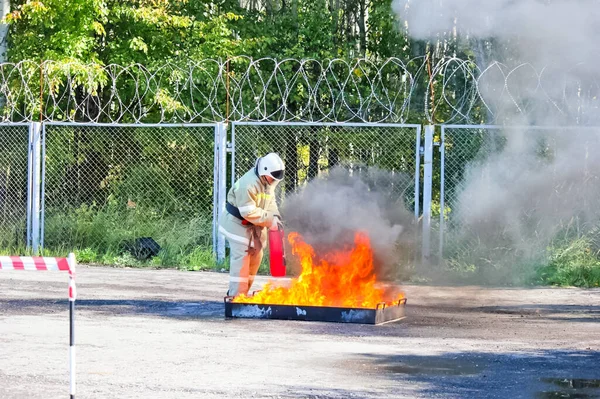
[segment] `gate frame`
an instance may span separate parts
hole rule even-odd
[[[472,130],[483,129],[496,130],[500,131],[509,129],[522,130],[599,130],[600,126],[548,126],[532,125],[528,126],[522,125],[505,125],[483,124],[476,125],[464,124],[442,124],[438,125],[441,129],[440,138],[440,209],[439,232],[439,260],[443,260],[444,238],[444,231],[445,223],[444,219],[445,195],[445,129],[459,129]]]
[[[420,190],[421,142],[421,136],[423,128],[421,124],[386,123],[334,122],[257,122],[244,121],[240,122],[231,122],[231,140],[229,143],[225,142],[227,149],[221,152],[221,155],[231,154],[231,169],[230,177],[232,186],[235,181],[235,130],[236,126],[283,126],[327,127],[372,128],[408,128],[415,129],[415,162],[416,162],[414,175],[415,191],[415,211],[414,209],[415,220],[418,220],[420,212]],[[218,198],[218,208],[220,212],[217,216],[220,217],[225,208],[226,192],[226,181],[219,180],[219,186],[225,194]],[[220,233],[217,243],[217,261],[222,262],[225,258],[225,239]],[[227,161],[223,161],[222,166],[226,168]],[[223,176],[227,174],[225,169],[224,173],[218,176]]]
[[[40,122],[0,122],[0,127],[20,127],[27,128],[27,143],[26,152],[27,156],[26,185],[27,189],[25,206],[26,216],[26,247],[31,249],[33,241],[32,232],[34,231],[33,227],[37,220],[39,228],[39,218],[35,217],[39,215],[39,192],[36,192],[33,182],[37,165],[39,171],[40,155]],[[40,176],[38,171],[37,177]]]
[[[505,127],[504,126],[483,124],[479,125],[457,124],[456,125],[450,124],[440,124],[440,143],[439,147],[440,155],[440,194],[439,209],[440,213],[439,220],[439,243],[438,254],[440,262],[443,258],[444,238],[444,227],[445,223],[444,218],[445,196],[445,132],[446,128],[451,129],[495,129],[499,130]]]
[[[38,221],[38,230],[39,232],[37,245],[43,250],[44,245],[45,223],[45,195],[46,159],[46,126],[86,127],[106,127],[119,128],[123,127],[146,128],[213,128],[213,147],[214,145],[213,158],[214,165],[213,172],[213,252],[216,248],[216,233],[214,220],[216,216],[217,211],[214,206],[216,202],[217,190],[216,182],[218,181],[219,171],[217,161],[217,149],[218,127],[221,123],[106,123],[84,122],[33,122],[41,125],[41,173],[37,173],[41,178],[41,182],[38,178],[36,185],[35,180],[32,182],[34,189],[38,190],[38,198],[41,198],[41,204],[37,213]],[[38,253],[35,244],[37,243],[33,242],[34,252]]]

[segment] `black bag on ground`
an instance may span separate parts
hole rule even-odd
[[[132,242],[127,243],[125,246],[125,250],[138,260],[142,261],[147,260],[155,256],[157,256],[161,248],[155,240],[150,237],[141,237],[136,239]]]

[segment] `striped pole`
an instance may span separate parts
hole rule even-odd
[[[70,332],[69,361],[70,383],[70,399],[74,399],[76,390],[75,368],[76,364],[75,360],[76,358],[75,340],[74,317],[75,310],[76,290],[75,280],[76,260],[74,253],[70,253],[68,257],[69,273],[69,304]]]
[[[75,363],[76,356],[74,337],[74,318],[76,294],[75,274],[76,266],[76,258],[74,253],[70,253],[68,258],[34,257],[18,256],[0,256],[0,270],[19,270],[42,271],[68,271],[69,275],[69,308],[70,330],[69,363],[70,385],[70,398],[74,399],[76,390],[75,368],[76,362]]]

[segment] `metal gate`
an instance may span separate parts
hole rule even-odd
[[[30,226],[29,222],[31,209],[30,202],[32,160],[32,153],[31,139],[32,132],[28,123],[1,123],[0,128],[0,248],[11,248],[14,252],[27,245],[29,241],[29,234]]]
[[[116,253],[123,242],[146,236],[154,238],[162,235],[165,249],[176,246],[182,252],[191,251],[193,245],[211,246],[214,236],[212,230],[214,195],[214,148],[215,124],[121,124],[45,123],[43,129],[43,155],[41,221],[41,245],[48,249],[73,248],[95,248],[102,253]],[[177,232],[187,230],[193,237],[177,239]],[[79,215],[76,221],[68,222],[74,213]],[[102,234],[103,227],[112,234]]]
[[[277,152],[285,162],[287,171],[286,178],[279,186],[277,194],[279,202],[322,172],[339,164],[361,164],[369,167],[373,166],[386,170],[414,175],[414,180],[411,186],[393,187],[398,196],[403,196],[413,209],[416,218],[420,213],[420,187],[421,125],[411,124],[324,123],[254,122],[233,122],[231,126],[231,141],[227,143],[224,128],[218,146],[220,150],[220,171],[230,167],[229,182],[220,178],[219,186],[218,208],[221,214],[224,210],[227,186],[231,186],[236,179],[253,167],[258,156],[271,152]],[[224,237],[220,236],[217,246],[218,259],[223,260],[225,256]],[[231,159],[226,160],[226,153],[231,153]]]
[[[565,147],[571,148],[572,156],[588,159],[588,151],[595,151],[600,140],[600,128],[587,126],[510,126],[488,125],[441,125],[440,140],[439,163],[435,162],[435,168],[440,170],[432,180],[435,187],[439,187],[439,193],[435,193],[434,200],[440,201],[432,207],[435,213],[439,213],[437,220],[433,220],[432,231],[437,233],[439,260],[458,259],[469,259],[480,244],[476,233],[463,223],[464,214],[472,214],[471,203],[484,200],[487,196],[494,195],[489,188],[494,186],[498,167],[489,164],[490,159],[505,149],[508,136],[512,137],[511,146],[521,146],[517,154],[537,159],[541,168],[548,163],[556,166],[552,160]],[[475,179],[480,183],[477,190],[466,190],[466,183]],[[591,170],[584,166],[580,171],[593,177],[597,171]],[[547,177],[551,185],[559,183],[551,176],[554,172]]]

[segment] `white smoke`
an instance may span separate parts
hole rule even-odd
[[[503,263],[501,257],[510,252],[521,257],[532,257],[544,250],[557,233],[569,228],[574,223],[589,230],[600,222],[600,191],[597,184],[600,173],[600,129],[568,129],[563,126],[600,125],[598,106],[600,91],[598,67],[600,60],[600,0],[498,0],[494,1],[458,0],[395,0],[393,7],[407,25],[412,38],[434,42],[452,37],[467,47],[483,42],[492,52],[485,65],[478,65],[481,71],[493,62],[502,63],[510,68],[528,63],[509,77],[497,75],[489,79],[480,87],[483,98],[507,126],[542,125],[553,128],[546,130],[526,128],[504,130],[505,146],[496,153],[484,154],[484,161],[472,163],[466,172],[464,186],[458,193],[458,209],[451,210],[460,220],[463,236],[477,237],[480,262]],[[455,136],[454,146],[460,146],[459,136]],[[506,263],[515,261],[507,258]],[[508,91],[511,95],[502,97]]]
[[[404,258],[415,256],[402,248],[403,243],[406,247],[414,247],[413,221],[414,217],[407,209],[399,193],[394,191],[394,187],[409,187],[413,177],[365,167],[363,173],[351,172],[343,167],[338,166],[308,183],[307,185],[286,199],[282,208],[282,212],[288,229],[300,233],[309,244],[313,246],[317,254],[326,254],[332,251],[347,249],[353,245],[355,234],[359,232],[367,233],[374,253],[376,271],[380,278],[395,278]]]
[[[434,38],[440,33],[451,31],[456,27],[461,34],[482,38],[513,39],[518,38],[537,41],[541,43],[552,43],[552,47],[559,49],[563,52],[569,47],[575,52],[582,45],[578,40],[591,41],[599,29],[597,22],[600,15],[599,1],[595,0],[550,0],[546,1],[536,0],[497,0],[491,1],[469,0],[424,0],[404,1],[400,0],[395,2],[393,7],[402,18],[407,21],[411,36],[415,38],[426,39]]]

